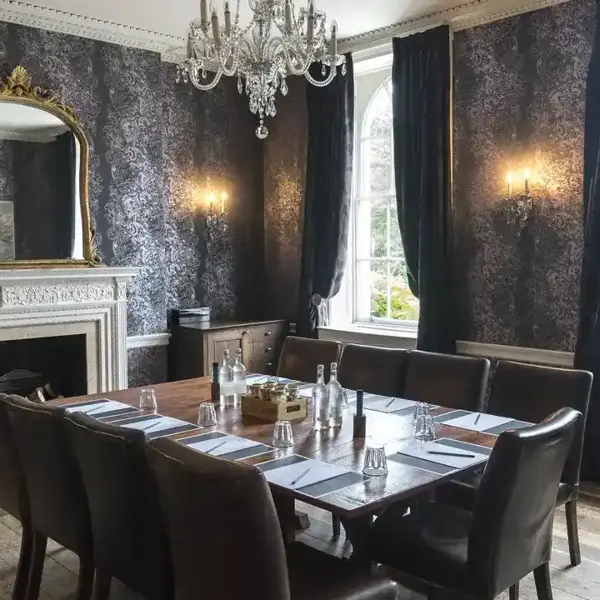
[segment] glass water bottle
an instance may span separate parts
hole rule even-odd
[[[227,348],[223,353],[222,363],[219,372],[220,400],[221,404],[226,405],[232,404],[234,400],[233,370],[230,364],[230,353]]]
[[[330,416],[329,426],[335,428],[339,428],[342,426],[343,420],[344,398],[343,389],[337,379],[337,363],[333,362],[330,366],[330,379],[327,385]]]
[[[233,381],[236,404],[241,399],[241,395],[247,393],[246,369],[242,362],[242,349],[238,348],[235,352],[235,363],[232,369],[233,373]]]
[[[324,382],[324,365],[318,365],[317,370],[317,382],[313,388],[312,392],[313,408],[313,429],[316,431],[321,431],[329,428],[330,413],[329,406],[328,389]]]

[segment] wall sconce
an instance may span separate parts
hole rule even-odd
[[[533,202],[530,193],[531,174],[529,169],[525,168],[523,172],[523,186],[521,192],[515,193],[514,188],[515,178],[514,173],[509,173],[507,177],[508,193],[505,199],[506,203],[507,221],[509,225],[517,225],[520,233],[530,217],[533,206]]]
[[[229,202],[229,194],[225,189],[212,185],[210,178],[207,178],[205,188],[201,191],[200,198],[200,209],[204,216],[206,223],[220,223],[225,221],[225,217]]]

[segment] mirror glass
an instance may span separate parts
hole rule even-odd
[[[31,260],[84,259],[82,214],[80,194],[80,144],[73,132],[59,117],[41,108],[0,100],[0,261]]]

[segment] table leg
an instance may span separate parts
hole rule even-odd
[[[297,521],[295,513],[295,503],[294,498],[284,495],[273,493],[273,498],[279,519],[282,532],[285,544],[292,544],[295,540],[295,534]]]
[[[353,551],[351,558],[362,563],[368,561],[366,550],[366,545],[369,533],[373,523],[373,515],[370,514],[352,518],[342,517],[340,519],[346,532],[346,537],[352,544]]]

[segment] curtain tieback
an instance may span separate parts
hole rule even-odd
[[[319,294],[316,293],[311,296],[311,305],[310,309],[311,315],[311,320],[316,323],[316,327],[326,326],[329,322],[329,305],[326,299],[325,299]]]

